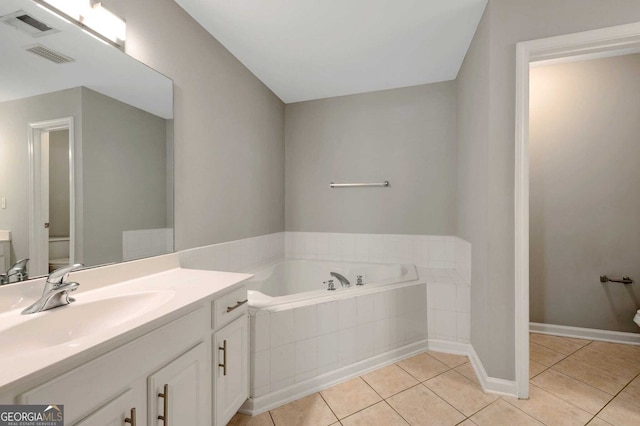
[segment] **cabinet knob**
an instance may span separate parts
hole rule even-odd
[[[131,424],[131,426],[136,426],[136,408],[131,408],[130,411],[130,417],[125,418],[123,422],[127,423]]]
[[[158,393],[158,397],[163,399],[163,415],[158,415],[157,418],[158,419],[163,421],[164,426],[169,426],[168,419],[168,407],[169,389],[168,384],[164,384],[164,388],[162,393]]]

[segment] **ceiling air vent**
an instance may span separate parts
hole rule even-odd
[[[67,63],[76,61],[74,59],[67,56],[63,54],[41,45],[35,45],[26,48],[26,50],[32,53],[44,58],[57,64]]]
[[[21,10],[1,17],[0,16],[0,21],[17,29],[28,34],[33,37],[42,37],[42,36],[58,32],[58,30],[41,21]]]

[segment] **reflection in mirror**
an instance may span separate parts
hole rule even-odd
[[[0,171],[0,275],[3,283],[15,281],[26,274],[7,274],[12,265],[21,259],[28,259],[28,276],[33,277],[43,275],[56,268],[75,263],[93,266],[173,252],[173,156],[172,83],[169,79],[28,0],[3,0],[0,4]],[[35,28],[28,31],[6,23],[17,18],[23,23],[36,20],[55,30],[39,34]]]

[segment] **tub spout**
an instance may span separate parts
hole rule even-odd
[[[344,276],[343,275],[336,272],[330,272],[330,275],[333,277],[337,278],[340,282],[343,288],[344,287],[350,287],[351,284],[350,283],[348,279]]]

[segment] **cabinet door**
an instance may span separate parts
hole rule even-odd
[[[76,424],[76,426],[120,426],[128,424],[142,424],[141,420],[134,405],[133,389],[129,389],[120,395]],[[128,422],[124,422],[128,419]]]
[[[210,423],[208,404],[210,400],[210,390],[209,370],[207,363],[207,353],[205,343],[200,343],[195,347],[168,364],[148,378],[149,418],[149,425],[166,426],[204,426]]]
[[[248,316],[242,316],[216,333],[214,340],[214,355],[215,407],[214,414],[216,426],[226,425],[248,397],[249,378],[248,373]]]

